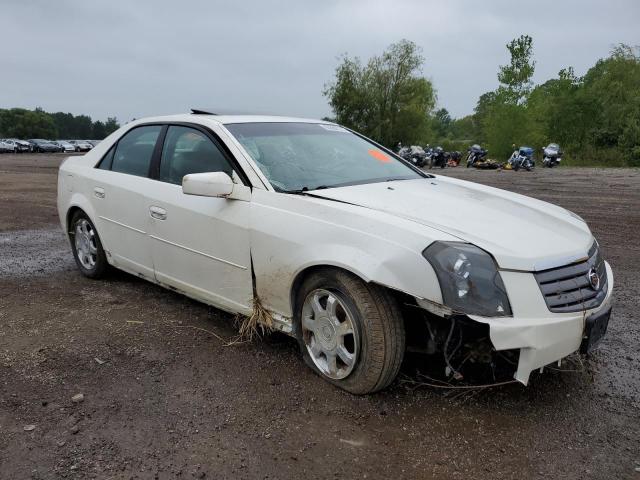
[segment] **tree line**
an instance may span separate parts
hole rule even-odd
[[[120,127],[116,117],[110,117],[104,122],[99,120],[93,121],[88,115],[77,115],[61,112],[49,113],[40,108],[33,110],[18,108],[0,109],[0,138],[12,138],[29,139],[33,138],[56,139],[90,139],[101,140]]]
[[[506,45],[510,62],[498,68],[496,89],[480,96],[472,114],[458,119],[452,118],[446,108],[435,108],[437,96],[434,86],[423,74],[424,59],[420,47],[406,39],[390,46],[382,55],[373,57],[364,63],[357,57],[342,56],[332,81],[326,85],[323,93],[327,97],[337,122],[360,132],[391,148],[397,144],[441,144],[447,149],[465,150],[471,143],[480,143],[490,150],[490,157],[503,161],[511,154],[513,145],[528,145],[537,149],[551,142],[561,143],[568,164],[619,166],[640,166],[640,53],[638,49],[622,44],[615,46],[607,57],[599,60],[580,78],[570,66],[561,70],[556,77],[534,86],[532,79],[536,64],[533,58],[533,38],[525,34]]]

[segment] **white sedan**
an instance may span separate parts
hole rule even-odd
[[[16,153],[15,146],[7,140],[1,139],[0,140],[0,152],[3,153],[7,153],[5,152],[11,153]]]
[[[58,206],[62,226],[68,234],[77,266],[86,277],[98,278],[110,265],[230,312],[248,315],[261,306],[273,327],[298,338],[305,361],[322,377],[351,393],[364,394],[389,386],[399,371],[407,345],[414,345],[440,359],[451,377],[459,373],[467,359],[492,365],[497,358],[506,358],[516,379],[526,384],[531,372],[577,351],[590,352],[603,337],[610,317],[613,275],[585,221],[559,206],[497,189],[422,172],[383,147],[343,127],[324,121],[262,116],[221,116],[199,112],[138,120],[120,128],[83,157],[69,157],[59,169]]]
[[[64,152],[73,152],[77,151],[77,147],[74,145],[66,141],[63,140],[55,142],[63,149]]]
[[[78,152],[84,152],[89,151],[93,148],[92,144],[86,141],[82,140],[69,140],[68,143],[74,146],[75,151]]]

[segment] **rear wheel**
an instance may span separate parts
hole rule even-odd
[[[298,292],[297,301],[298,338],[306,363],[324,379],[343,389],[355,394],[364,394],[381,390],[390,384],[397,375],[404,355],[405,345],[404,324],[395,301],[387,291],[375,285],[368,284],[352,274],[339,270],[327,269],[313,274],[304,281]]]
[[[84,276],[91,278],[101,278],[107,270],[108,264],[105,253],[96,229],[92,222],[84,212],[79,211],[74,214],[70,223],[69,234],[75,261],[79,269]]]

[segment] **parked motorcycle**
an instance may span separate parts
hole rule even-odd
[[[483,158],[488,154],[488,150],[483,149],[479,144],[473,144],[468,150],[468,154],[466,166],[468,168],[472,166],[476,163],[483,160]]]
[[[450,167],[455,167],[459,166],[461,160],[462,154],[458,151],[454,151],[449,153],[447,164]]]
[[[429,168],[438,167],[445,169],[447,162],[447,156],[442,147],[438,146],[432,150],[430,161],[429,164]]]
[[[401,148],[398,154],[404,159],[409,162],[418,167],[423,167],[426,163],[427,155],[423,149],[419,146],[415,146],[405,147]]]
[[[545,167],[552,168],[560,164],[562,155],[562,152],[559,145],[555,143],[551,143],[547,146],[542,148],[543,156],[543,164]]]
[[[526,146],[522,146],[517,150],[515,150],[509,159],[508,162],[511,166],[513,170],[518,171],[521,167],[528,171],[531,171],[535,166],[535,161],[533,158],[534,148]]]

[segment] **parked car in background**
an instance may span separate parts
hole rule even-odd
[[[58,152],[63,152],[65,151],[63,146],[62,145],[60,141],[50,140],[50,143],[52,143],[58,147]]]
[[[3,139],[0,139],[0,153],[15,153],[14,146]]]
[[[75,146],[75,151],[80,152],[85,152],[89,151],[93,148],[92,144],[84,140],[69,140],[70,145],[71,144]]]
[[[76,147],[72,144],[64,140],[61,140],[54,142],[61,147],[61,151],[66,152],[74,152],[76,151]]]
[[[361,394],[383,389],[397,377],[407,343],[442,356],[450,376],[468,360],[467,347],[487,369],[503,356],[513,377],[526,385],[531,372],[576,352],[591,352],[604,336],[611,311],[613,274],[585,220],[564,208],[518,194],[444,176],[429,175],[378,144],[331,122],[280,117],[195,114],[134,120],[86,155],[68,157],[59,168],[57,204],[62,227],[67,235],[79,271],[88,278],[100,278],[110,265],[230,312],[250,316],[257,313],[274,328],[296,337],[307,364],[324,379],[350,392]]]
[[[41,139],[32,139],[28,141],[34,145],[34,152],[43,153],[51,153],[60,152],[60,146],[54,143],[49,140]]]
[[[17,139],[13,138],[15,139],[5,139],[5,142],[12,146],[13,146],[13,151],[16,153],[23,153],[31,151],[31,150],[30,146],[28,142]]]
[[[91,144],[94,147],[98,145],[101,141],[102,140],[87,140],[87,142]]]

